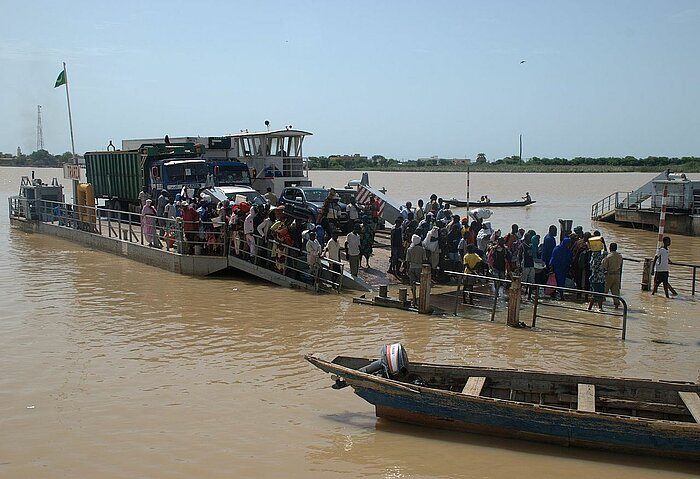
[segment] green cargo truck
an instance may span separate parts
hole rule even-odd
[[[118,150],[89,152],[85,153],[86,174],[87,181],[95,187],[95,197],[105,199],[107,208],[126,211],[136,211],[140,210],[139,195],[145,185],[152,197],[156,198],[163,189],[167,190],[172,198],[185,187],[191,192],[201,189],[206,185],[209,168],[205,160],[201,158],[202,147],[193,143],[179,143],[177,144],[145,144],[135,150]]]

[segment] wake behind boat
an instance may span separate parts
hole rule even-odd
[[[340,356],[330,362],[312,355],[304,357],[315,366],[333,375],[335,389],[351,386],[356,394],[375,406],[378,417],[414,424],[573,446],[632,453],[638,453],[694,460],[700,460],[700,384],[695,383],[571,375],[507,369],[410,363],[402,345],[397,343],[384,346],[379,360]]]
[[[527,200],[523,200],[507,202],[487,202],[475,201],[467,203],[467,201],[454,198],[444,201],[457,207],[466,207],[468,204],[470,208],[473,207],[519,207],[527,206],[536,203],[536,201],[531,199]]]

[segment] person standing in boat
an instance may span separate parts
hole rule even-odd
[[[652,266],[652,274],[654,274],[654,285],[652,295],[656,294],[659,284],[663,284],[666,297],[669,298],[669,290],[673,296],[677,296],[677,292],[670,284],[668,280],[669,276],[669,265],[673,263],[670,261],[668,248],[671,243],[670,237],[664,237],[662,241],[662,246],[657,251]]]

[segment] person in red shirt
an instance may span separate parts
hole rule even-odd
[[[185,235],[185,241],[187,246],[185,249],[186,254],[190,254],[190,247],[197,239],[199,224],[199,215],[191,202],[182,212],[183,228]]]

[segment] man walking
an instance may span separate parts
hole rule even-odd
[[[664,237],[662,246],[658,249],[652,265],[652,275],[655,271],[653,292],[650,294],[654,295],[657,291],[659,284],[663,283],[665,294],[668,299],[669,297],[669,289],[673,296],[677,296],[678,292],[668,283],[669,273],[669,265],[673,263],[670,261],[668,248],[671,243],[670,237]]]

